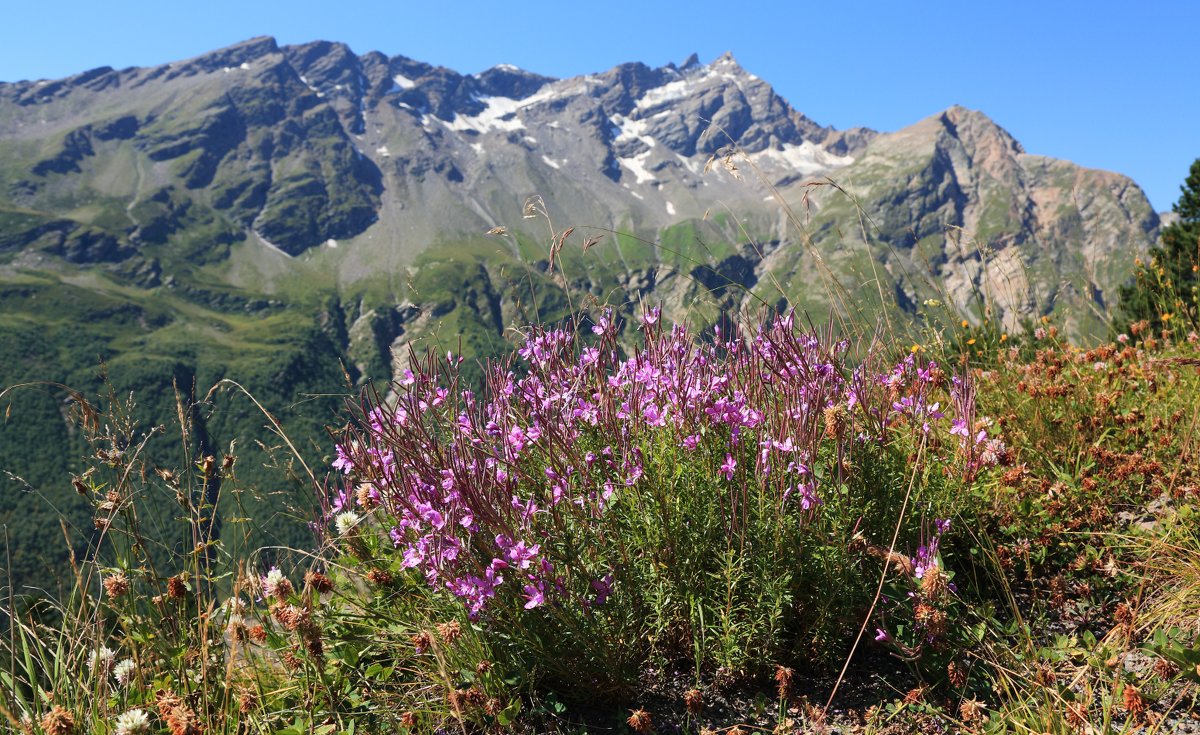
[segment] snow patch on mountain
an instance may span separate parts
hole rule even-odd
[[[440,121],[451,129],[460,132],[470,130],[482,133],[498,130],[510,132],[525,129],[525,124],[516,114],[521,110],[549,99],[555,95],[554,90],[544,90],[523,99],[515,99],[499,96],[476,97],[477,101],[485,104],[485,109],[477,115],[467,115],[456,113],[453,121]]]
[[[614,142],[618,143],[635,139],[639,140],[651,149],[657,145],[655,139],[647,134],[648,123],[642,119],[633,120],[617,115],[612,118],[615,133]]]
[[[780,149],[770,148],[749,155],[755,164],[761,166],[765,164],[777,166],[804,175],[846,166],[853,162],[854,158],[850,156],[838,156],[816,145],[810,141],[805,141],[798,145],[788,143],[782,145]]]
[[[656,178],[646,168],[647,159],[648,159],[652,151],[646,151],[633,157],[621,158],[617,159],[620,164],[631,171],[636,176],[635,183],[640,184],[644,183],[655,182]]]

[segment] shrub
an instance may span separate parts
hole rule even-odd
[[[427,357],[393,387],[393,401],[368,392],[338,445],[336,466],[348,475],[326,516],[349,565],[364,574],[393,573],[449,610],[456,608],[509,677],[578,698],[628,693],[650,669],[691,665],[697,678],[727,682],[767,673],[773,662],[809,657],[812,643],[839,642],[828,654],[837,655],[871,599],[878,573],[861,561],[895,530],[908,543],[920,533],[922,522],[904,513],[910,502],[941,518],[953,512],[960,487],[1004,452],[975,411],[972,385],[910,355],[888,364],[878,350],[863,346],[853,361],[850,342],[796,329],[790,316],[777,317],[748,334],[720,334],[707,344],[683,327],[663,328],[656,309],[642,316],[640,346],[623,355],[610,312],[599,315],[586,342],[569,330],[531,327],[518,354],[487,368],[486,388],[479,394],[463,386],[458,358]]]

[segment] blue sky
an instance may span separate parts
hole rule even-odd
[[[202,4],[176,1],[34,2],[6,2],[0,27],[0,80],[55,78],[98,66],[150,65],[185,58],[257,35],[273,35],[283,44],[322,39],[346,42],[356,53],[379,49],[472,73],[505,62],[557,78],[601,70],[634,59],[653,65],[682,60],[695,50],[707,62],[729,49],[746,69],[764,78],[798,109],[823,125],[895,130],[957,103],[983,111],[1012,133],[1028,151],[1130,175],[1147,191],[1153,205],[1163,211],[1175,202],[1191,162],[1200,156],[1200,87],[1196,50],[1200,45],[1200,3],[1191,1],[1127,3],[1061,0],[997,2],[750,2],[694,0],[688,3],[543,1],[505,2],[270,2],[211,0]]]

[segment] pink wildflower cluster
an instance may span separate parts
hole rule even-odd
[[[368,483],[376,494],[366,510],[379,514],[405,566],[421,572],[428,584],[458,597],[475,618],[503,591],[529,610],[551,604],[575,604],[586,610],[605,603],[621,583],[620,562],[604,549],[570,549],[568,528],[596,528],[626,495],[664,481],[680,462],[703,471],[711,484],[714,503],[736,503],[736,489],[754,483],[774,494],[780,511],[810,517],[819,511],[824,483],[841,481],[852,468],[852,454],[865,444],[876,445],[908,427],[929,434],[945,419],[940,404],[931,399],[942,375],[935,364],[919,365],[912,356],[882,372],[872,369],[873,355],[853,370],[848,364],[849,343],[796,329],[790,316],[778,317],[753,331],[704,342],[682,326],[664,327],[656,309],[641,317],[642,346],[624,355],[618,344],[619,320],[608,310],[596,319],[586,344],[574,330],[531,327],[515,355],[488,368],[485,388],[479,394],[460,385],[457,360],[428,357],[394,385],[395,400],[363,400],[360,419],[338,446],[335,467],[350,476],[350,487]],[[955,397],[956,421],[974,425],[973,393]],[[354,493],[344,493],[335,504],[335,512],[354,502]],[[966,454],[977,470],[983,462],[971,446]],[[729,512],[729,533],[737,534],[738,513]]]

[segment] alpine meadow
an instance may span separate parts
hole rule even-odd
[[[475,75],[325,40],[293,46],[261,36],[183,61],[0,85],[0,731],[33,735],[297,735],[545,733],[1200,733],[1200,158],[1191,167],[1172,212],[1159,214],[1131,178],[1032,153],[983,112],[955,105],[893,132],[825,126],[802,113],[729,54],[652,67],[637,62],[559,80],[502,63]]]

